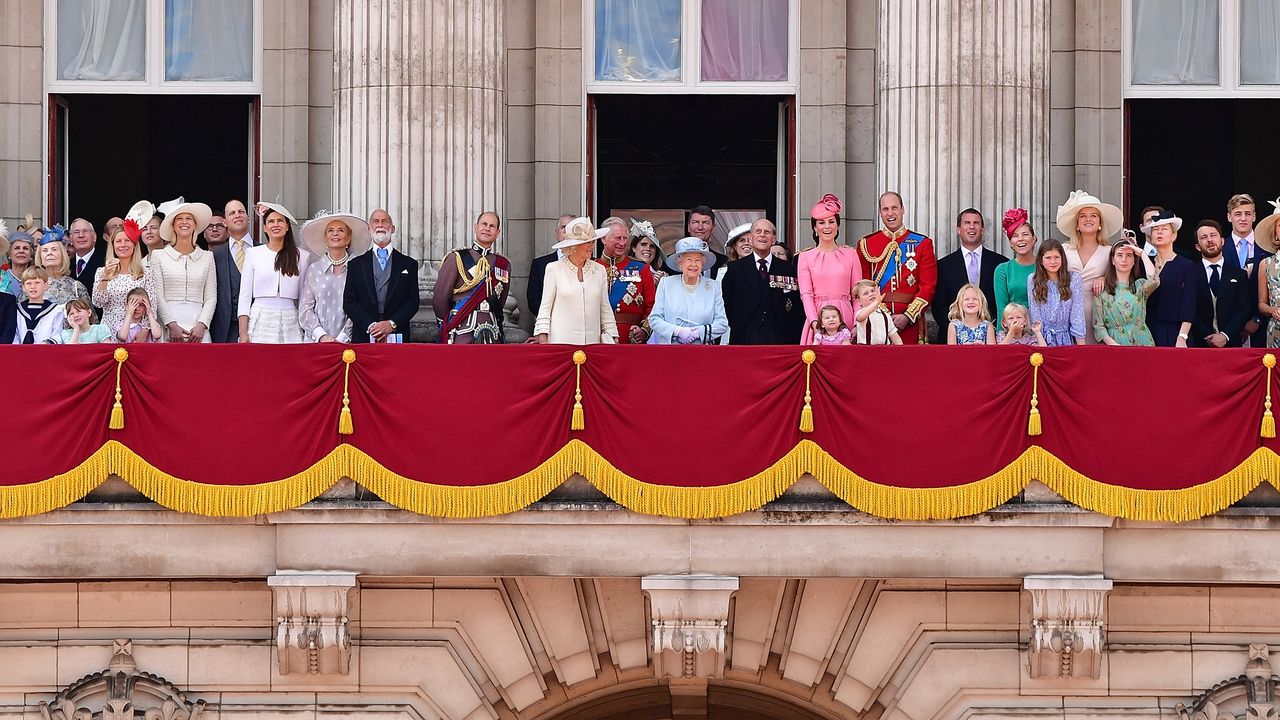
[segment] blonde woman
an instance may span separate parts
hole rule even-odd
[[[1091,319],[1093,302],[1102,293],[1104,276],[1109,265],[1110,239],[1123,229],[1123,213],[1117,206],[1104,202],[1082,190],[1075,190],[1057,211],[1056,224],[1059,230],[1068,240],[1063,249],[1067,268],[1074,278],[1078,276],[1084,292],[1084,316]],[[1094,330],[1091,326],[1085,328],[1084,344],[1098,344]],[[1148,276],[1154,274],[1154,267],[1144,252],[1141,258]]]
[[[56,305],[61,306],[75,298],[89,299],[88,290],[70,274],[70,259],[65,242],[65,230],[57,225],[47,231],[39,240],[39,249],[37,253],[37,266],[43,268],[49,275],[49,287],[45,294],[45,298]]]
[[[217,289],[213,253],[196,246],[196,239],[210,223],[212,216],[211,208],[203,203],[181,203],[168,214],[158,230],[166,244],[149,256],[147,273],[154,278],[155,291],[153,298],[159,321],[164,326],[167,342],[211,343],[208,331],[216,305]]]
[[[143,234],[136,222],[131,219],[125,221],[124,227],[113,235],[105,265],[96,271],[93,285],[92,304],[102,310],[102,322],[115,334],[125,321],[128,294],[134,289],[142,287],[153,300],[156,295],[152,274],[144,266],[139,245]]]

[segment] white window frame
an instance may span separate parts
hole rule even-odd
[[[1240,79],[1240,44],[1241,22],[1240,0],[1219,0],[1219,83],[1210,85],[1175,84],[1149,85],[1134,85],[1132,77],[1133,43],[1133,13],[1132,0],[1123,0],[1121,54],[1124,96],[1129,99],[1182,97],[1187,98],[1280,98],[1280,85],[1241,84]]]
[[[587,94],[765,94],[792,95],[797,92],[797,75],[799,71],[799,5],[802,0],[789,0],[788,15],[788,80],[784,82],[733,82],[701,80],[701,28],[702,0],[682,0],[681,39],[681,62],[682,80],[676,81],[596,81],[596,37],[595,28],[596,0],[587,0],[582,3],[583,19],[585,90]]]
[[[143,80],[58,80],[58,15],[57,0],[45,0],[45,40],[44,61],[45,83],[48,93],[65,94],[203,94],[254,95],[261,94],[263,65],[263,0],[253,0],[253,78],[249,81],[230,82],[224,81],[170,81],[165,79],[166,0],[148,0],[146,18],[146,53]]]

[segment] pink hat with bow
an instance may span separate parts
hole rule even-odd
[[[837,196],[828,193],[812,208],[811,217],[815,220],[822,220],[839,215],[842,211],[842,204],[840,200]]]

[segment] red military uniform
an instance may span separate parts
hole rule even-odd
[[[884,305],[891,313],[905,315],[912,323],[899,333],[904,344],[926,343],[925,323],[926,311],[933,299],[937,283],[937,265],[932,239],[901,227],[895,234],[883,229],[862,238],[857,246],[863,277],[878,282],[884,297]]]
[[[630,332],[632,327],[641,326],[648,335],[647,320],[656,300],[656,282],[647,263],[631,258],[615,259],[606,257],[596,259],[607,271],[609,299],[618,329],[620,344],[631,344]]]

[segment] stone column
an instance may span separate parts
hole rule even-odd
[[[987,245],[1006,253],[1009,247],[999,225],[1004,211],[1015,206],[1027,207],[1039,238],[1050,237],[1052,222],[1049,190],[1049,0],[881,0],[879,15],[878,104],[878,182],[881,190],[896,190],[904,196],[907,226],[935,237],[941,255],[956,249],[955,217],[964,207],[977,207],[987,217]]]
[[[503,212],[505,165],[505,101],[504,2],[494,0],[335,0],[334,45],[334,195],[337,208],[363,215],[384,206],[397,224],[397,247],[421,261],[424,290],[432,284],[440,259],[451,249],[469,244],[475,217],[484,210]]]

